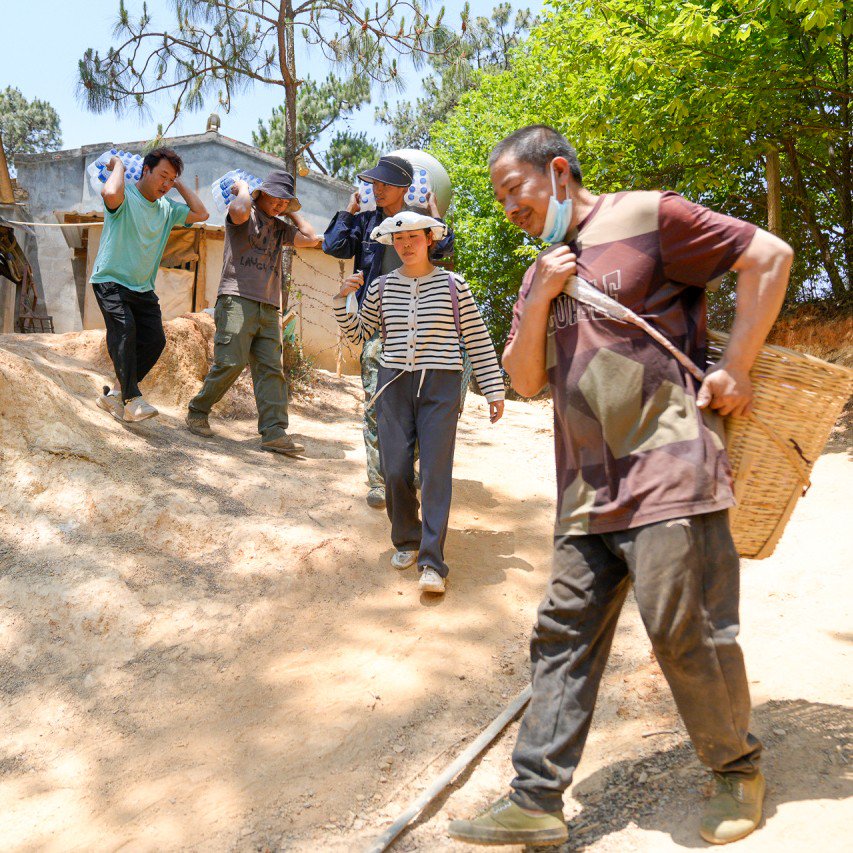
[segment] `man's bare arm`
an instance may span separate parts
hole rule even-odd
[[[307,220],[296,213],[287,214],[292,220],[298,231],[294,238],[294,245],[298,248],[307,248],[305,247],[318,248],[322,243],[322,237],[316,234],[313,228]]]
[[[108,166],[110,174],[101,191],[102,197],[106,206],[110,211],[114,211],[118,209],[124,201],[125,181],[125,168],[123,163],[119,157],[112,157]]]
[[[766,231],[759,229],[746,249],[731,268],[738,273],[736,289],[736,313],[729,344],[719,363],[710,370],[697,395],[697,403],[702,408],[710,406],[722,415],[744,416],[751,412],[753,395],[749,372],[781,308],[786,293],[794,252],[788,244]]]
[[[182,181],[179,179],[175,181],[174,186],[190,208],[190,212],[187,216],[186,221],[186,225],[205,221],[209,218],[209,214],[206,208],[197,195]]]
[[[521,395],[527,397],[535,396],[547,383],[546,358],[546,335],[551,302],[562,292],[568,278],[576,273],[576,257],[567,246],[561,245],[547,250],[538,257],[532,284],[522,307],[520,321],[514,337],[504,350],[502,364],[509,375],[514,389]]]

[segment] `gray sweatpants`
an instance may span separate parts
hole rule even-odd
[[[449,572],[443,552],[447,530],[452,492],[452,472],[461,388],[459,370],[426,370],[422,381],[422,371],[407,373],[395,379],[400,371],[380,366],[377,387],[388,386],[376,403],[380,461],[385,480],[387,514],[391,522],[392,542],[397,550],[418,550],[418,568],[432,567],[444,578]],[[422,507],[422,522],[418,515],[419,504],[414,484],[415,441],[419,444]]]
[[[756,773],[762,744],[748,732],[750,699],[743,657],[736,639],[739,628],[739,560],[730,533],[726,510],[659,522],[620,532],[575,537],[555,536],[554,567],[545,598],[541,604],[531,643],[533,695],[521,725],[512,760],[516,771],[511,798],[520,806],[552,812],[562,810],[562,797],[578,764],[590,726],[598,689],[624,599],[632,581],[640,614],[689,735],[701,761],[716,772]]]

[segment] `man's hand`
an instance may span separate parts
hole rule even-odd
[[[112,156],[107,166],[107,170],[112,172],[113,171],[120,166],[124,169],[124,165],[122,160],[116,156]]]
[[[427,210],[430,216],[437,219],[441,217],[440,216],[434,192],[429,191],[426,196],[426,200]]]
[[[346,209],[350,214],[357,214],[360,210],[360,194],[359,190],[355,190],[352,194]]]
[[[568,279],[577,273],[576,256],[566,245],[558,245],[543,251],[537,258],[535,274],[527,300],[543,301],[549,304],[562,292]]]
[[[247,182],[243,180],[239,179],[233,182],[229,188],[229,192],[233,195],[238,196],[241,190],[241,189],[245,188],[245,192],[249,193],[249,187]]]
[[[490,422],[493,424],[497,422],[502,417],[504,410],[504,400],[498,400],[489,403],[489,412]]]
[[[748,371],[721,363],[709,371],[697,394],[697,405],[701,408],[710,407],[723,416],[744,417],[752,412],[753,391]]]
[[[364,281],[363,273],[359,271],[345,278],[337,295],[339,297],[343,298],[356,291],[363,285]]]

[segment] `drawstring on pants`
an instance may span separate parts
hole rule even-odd
[[[379,389],[377,391],[366,404],[366,408],[369,408],[374,405],[377,400],[388,387],[399,378],[408,372],[404,370],[400,370],[400,372],[392,379]],[[419,398],[421,390],[425,380],[426,368],[421,370],[421,377],[419,383],[416,397]]]

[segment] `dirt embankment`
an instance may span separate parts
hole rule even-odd
[[[144,390],[161,409],[160,418],[137,425],[121,425],[93,406],[108,366],[102,333],[0,337],[0,692],[0,835],[7,850],[133,850],[361,850],[527,681],[527,638],[548,573],[554,485],[550,406],[510,402],[504,420],[490,428],[483,399],[472,395],[460,425],[448,556],[452,575],[444,601],[420,599],[413,570],[391,570],[387,518],[366,507],[359,380],[320,373],[311,396],[291,406],[291,432],[307,446],[304,460],[291,460],[260,452],[251,407],[245,384],[231,393],[212,421],[218,437],[207,441],[185,431],[183,410],[205,373],[213,324],[198,315],[168,323],[169,347]],[[842,849],[849,819],[850,686],[842,676],[850,653],[845,532],[850,463],[843,452],[824,455],[773,559],[744,565],[743,637],[756,708],[756,730],[767,742],[770,794],[767,825],[739,850],[800,850],[818,840],[826,849]],[[574,850],[661,850],[700,846],[695,830],[703,780],[632,606],[628,605],[620,627],[584,763],[568,806]],[[511,730],[458,786],[398,842],[398,850],[464,850],[443,837],[447,818],[472,812],[501,791],[510,777]]]

